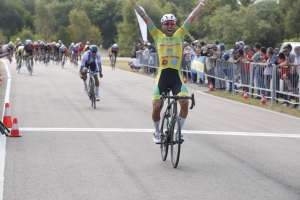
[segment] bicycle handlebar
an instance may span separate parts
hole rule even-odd
[[[190,109],[193,109],[194,105],[195,107],[195,103],[194,94],[190,95],[192,96],[173,96],[162,94],[161,99],[174,99],[175,101],[180,100],[185,100],[183,99],[191,100],[192,102],[191,107],[190,105]]]

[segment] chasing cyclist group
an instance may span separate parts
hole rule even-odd
[[[68,60],[77,67],[79,63],[80,65],[79,70],[80,68],[79,74],[84,82],[84,87],[87,92],[87,86],[86,82],[87,76],[87,71],[91,70],[95,76],[96,90],[95,92],[97,100],[99,100],[99,82],[98,73],[101,78],[103,76],[102,71],[102,63],[100,53],[97,46],[92,44],[88,41],[84,43],[82,42],[75,43],[73,42],[67,47],[60,39],[56,42],[45,42],[41,40],[35,41],[30,40],[32,39],[27,39],[23,42],[18,37],[15,43],[11,42],[5,45],[1,48],[5,52],[4,56],[5,55],[11,63],[13,56],[15,56],[16,62],[16,69],[19,74],[21,69],[24,64],[31,76],[32,75],[34,63],[38,62],[47,65],[51,62],[54,64],[61,65],[63,69],[65,64]],[[116,61],[119,49],[118,45],[115,42],[109,49],[109,57],[113,57]]]

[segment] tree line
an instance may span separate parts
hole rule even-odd
[[[88,0],[84,1],[78,0],[0,0],[0,41],[5,42],[19,38],[24,39],[31,38],[35,40],[40,39],[50,41],[56,41],[60,39],[67,44],[71,42],[86,41],[90,41],[97,44],[102,44],[103,48],[108,48],[112,43],[117,42],[123,55],[129,55],[133,45],[140,36],[138,24],[133,9],[127,0]],[[217,0],[209,0],[205,10],[200,18],[193,25],[191,31],[191,37],[187,37],[186,40],[190,40],[197,39],[202,41],[211,42],[217,40],[224,43],[229,46],[233,45],[237,41],[242,40],[249,44],[253,44],[258,42],[265,46],[275,46],[285,40],[296,40],[300,41],[300,0]],[[187,1],[177,0],[139,0],[138,2],[143,6],[158,27],[159,26],[161,16],[166,13],[174,13],[177,17],[180,25],[195,6],[199,0],[191,0]]]

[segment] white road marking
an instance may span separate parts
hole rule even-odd
[[[27,127],[22,127],[19,131],[26,132],[59,132],[63,133],[66,132],[89,132],[110,133],[153,133],[154,129],[144,129],[122,128],[49,128]],[[211,131],[191,130],[185,130],[181,131],[185,134],[200,135],[212,135],[233,136],[238,136],[259,137],[263,137],[284,138],[300,138],[300,132],[299,134],[289,133],[285,134],[283,133],[251,132],[244,132],[222,131]]]
[[[4,172],[5,166],[6,148],[6,137],[2,135],[0,135],[0,200],[3,200],[4,181]],[[5,95],[4,104],[7,103],[9,103],[11,86],[11,76],[10,71],[6,62],[1,62],[4,64],[7,76],[6,90]],[[3,105],[3,106],[2,120],[3,122],[5,105]]]

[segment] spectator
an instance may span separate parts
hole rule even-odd
[[[295,53],[295,58],[294,65],[295,65],[298,76],[298,91],[297,89],[296,94],[300,94],[300,83],[299,79],[300,73],[300,46],[296,46],[294,49]],[[298,101],[299,103],[299,98]]]
[[[223,56],[225,51],[225,45],[226,44],[222,43],[218,45],[218,49],[220,53],[220,59],[224,57]]]
[[[217,45],[215,44],[214,43],[211,47],[212,57],[218,59],[220,59],[221,58],[221,54],[220,50],[219,50]]]
[[[295,61],[295,55],[291,53],[292,49],[292,48],[291,44],[288,44],[283,47],[283,52],[286,57],[286,67],[285,65],[286,76],[284,79],[284,91],[289,92],[295,92],[296,88],[296,84],[294,83],[298,82],[297,79],[298,79],[296,69],[295,71],[295,67],[293,67],[293,65]],[[288,101],[289,100],[292,98],[288,97]]]
[[[268,59],[267,50],[265,47],[262,47],[261,50],[261,55],[260,53],[261,57],[261,62],[265,63],[265,61],[266,63]]]
[[[299,80],[299,76],[300,58],[300,46],[296,46],[294,50],[295,50],[295,54],[291,55],[291,54],[289,55],[293,57],[290,61],[294,60],[293,61],[293,63],[291,63],[290,71],[289,76],[289,78],[291,82],[292,92],[295,94],[299,94],[299,84],[298,86]]]
[[[241,75],[241,80],[243,85],[250,85],[250,61],[251,61],[254,54],[254,52],[252,48],[250,46],[246,45],[245,47],[244,45],[244,53],[242,62]],[[243,89],[243,91],[249,92],[249,87],[244,86]]]
[[[141,60],[143,60],[142,64],[144,67],[144,72],[147,73],[151,73],[151,71],[149,67],[150,51],[146,43],[145,45],[144,43],[143,48],[142,55],[143,59]]]
[[[136,58],[137,57],[136,53],[139,49],[139,44],[140,43],[136,42],[133,47],[131,54],[132,55],[131,58]]]
[[[261,62],[261,56],[262,58],[261,53],[261,45],[258,43],[256,43],[255,46],[255,53],[252,58],[251,61],[254,62],[258,63]]]
[[[194,55],[194,53],[193,48],[188,44],[190,43],[185,42],[184,45],[183,55],[182,68],[184,70],[183,74],[185,79],[188,79],[189,75],[189,72],[191,68],[190,69],[192,59]]]
[[[288,84],[289,84],[288,80],[288,76],[289,70],[287,58],[284,53],[279,53],[276,64],[279,66],[279,78],[277,78],[277,80],[276,87],[278,91],[284,92],[288,91]],[[289,100],[288,99],[287,95],[281,94],[279,94],[278,97],[281,97],[285,99],[285,100]]]
[[[245,61],[251,62],[252,60],[253,54],[254,56],[254,51],[251,47],[246,45],[244,48],[244,60],[245,58],[244,62]]]
[[[286,44],[283,48],[283,52],[284,54],[287,58],[287,63],[289,64],[293,64],[295,59],[295,55],[291,53],[292,49],[292,48],[291,44]]]
[[[233,65],[233,77],[232,76],[231,80],[233,79],[234,83],[241,83],[242,79],[243,79],[242,76],[243,69],[242,68],[242,63],[244,55],[244,42],[240,41],[235,43],[235,47],[232,53]],[[230,87],[231,89],[231,86]]]
[[[274,51],[274,53],[277,57],[279,55],[280,51],[280,49],[279,48],[275,48]]]
[[[299,74],[300,72],[300,46],[296,46],[294,49],[295,52],[295,56],[294,65],[297,66],[297,70]]]
[[[269,89],[270,89],[272,76],[273,69],[273,65],[277,64],[276,63],[277,56],[274,53],[274,51],[272,47],[269,47],[267,50],[267,65],[264,70],[264,88]],[[271,93],[270,92],[266,92],[265,95],[270,96]]]
[[[202,41],[201,40],[200,45],[201,49],[202,47],[206,46],[206,42]]]
[[[264,84],[263,81],[263,74],[261,68],[261,66],[257,63],[261,63],[263,58],[261,50],[261,45],[258,43],[256,43],[255,46],[255,53],[252,58],[252,61],[256,64],[253,64],[254,78],[254,85],[256,88],[262,88]],[[260,95],[261,91],[258,89],[257,90],[257,94]]]
[[[195,55],[192,60],[191,65],[192,79],[193,83],[197,83],[199,79],[199,82],[200,84],[204,84],[205,78],[204,69],[205,57],[201,56],[201,48],[197,47],[195,51]]]

